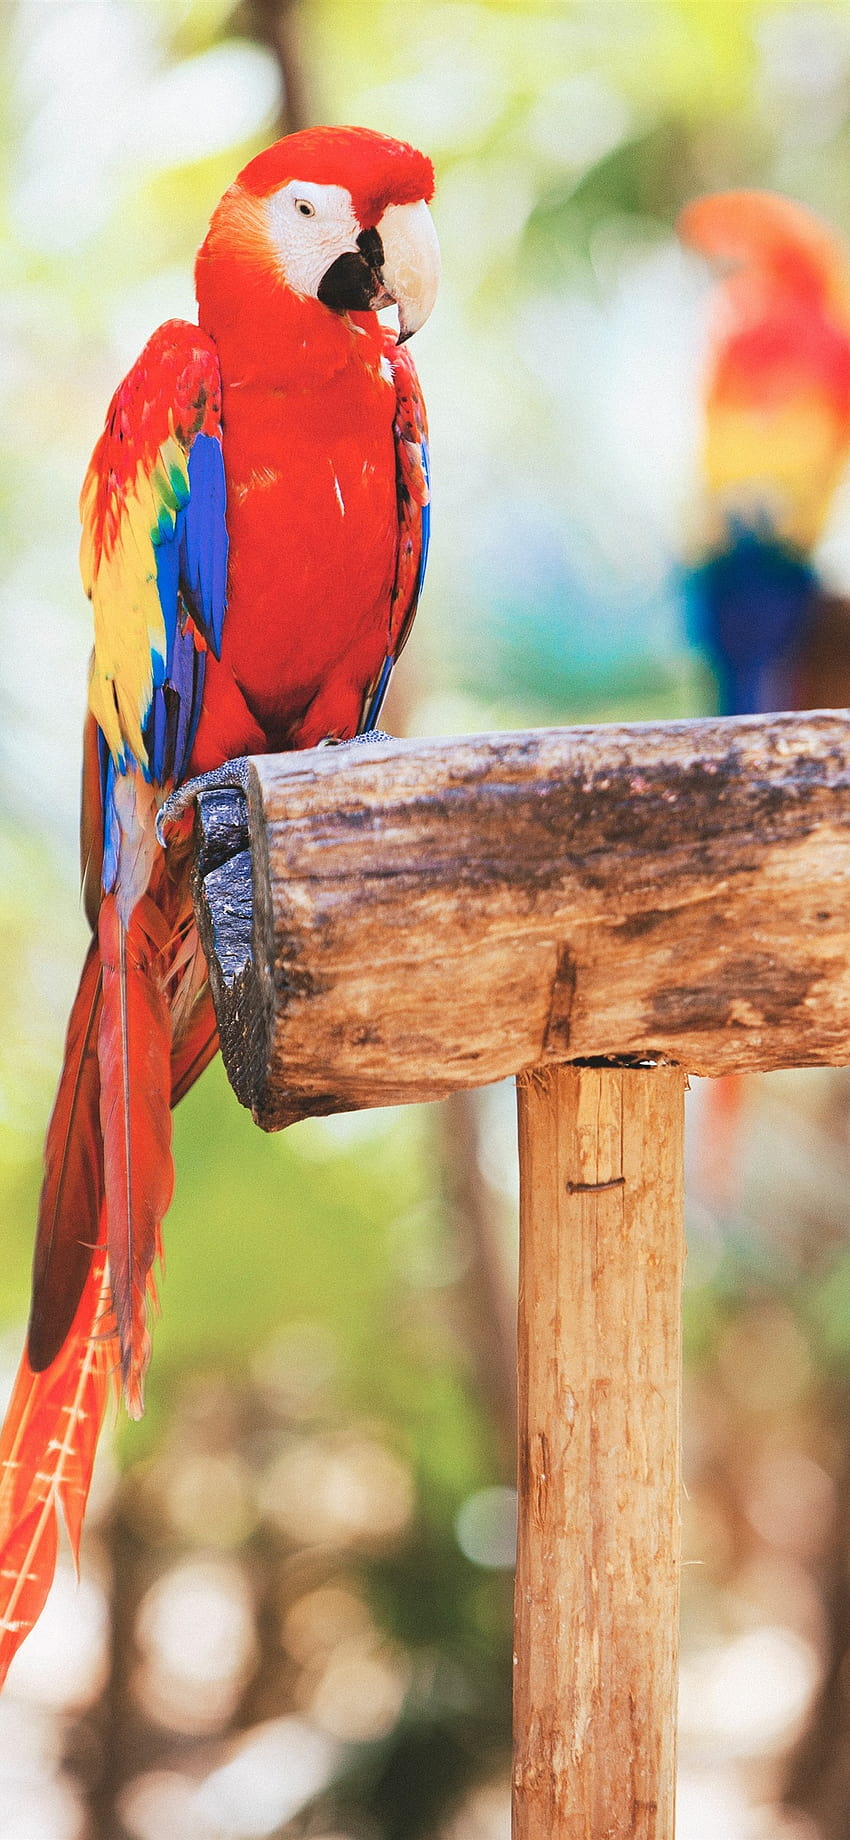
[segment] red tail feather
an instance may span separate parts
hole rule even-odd
[[[33,1291],[27,1351],[33,1371],[42,1371],[55,1359],[74,1318],[97,1241],[103,1193],[103,1151],[99,1119],[100,1078],[97,1054],[97,1039],[101,1005],[101,967],[96,941],[91,942],[68,1025],[64,1062],[46,1140],[44,1178],[40,1201],[33,1274]]]
[[[76,1562],[96,1446],[117,1355],[105,1247],[101,1244],[94,1253],[72,1328],[56,1360],[42,1372],[35,1373],[24,1355],[0,1439],[0,1685],[15,1652],[41,1613],[54,1576],[57,1548],[57,1514],[61,1505]]]
[[[173,1175],[170,1147],[171,1031],[168,1008],[152,962],[161,947],[162,917],[148,896],[137,902],[127,927],[121,919],[114,895],[105,896],[99,913],[99,942],[103,971],[103,1003],[98,1042],[101,1084],[100,1114],[103,1137],[109,1259],[127,1410],[140,1417],[143,1407],[143,1379],[151,1349],[146,1317],[148,1292],[153,1290],[152,1266],[159,1247],[159,1227],[171,1199]]]
[[[209,987],[201,987],[189,1005],[175,1042],[159,975],[174,982],[169,923],[149,896],[141,897],[125,929],[111,894],[102,903],[97,940],[90,947],[69,1023],[63,1068],[47,1140],[34,1274],[34,1293],[28,1352],[23,1358],[0,1439],[0,1685],[14,1654],[41,1614],[55,1572],[59,1507],[77,1558],[95,1451],[110,1384],[121,1363],[130,1411],[139,1414],[149,1345],[145,1314],[154,1257],[160,1252],[159,1227],[171,1196],[170,1110],[208,1062],[218,1045]]]

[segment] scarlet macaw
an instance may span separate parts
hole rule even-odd
[[[720,268],[713,319],[705,404],[703,467],[707,515],[700,562],[692,570],[687,584],[695,638],[705,649],[716,674],[721,714],[755,713],[807,704],[811,650],[825,646],[824,616],[835,631],[834,613],[817,600],[818,581],[811,557],[850,451],[850,271],[847,252],[839,238],[801,205],[778,195],[753,190],[707,196],[691,203],[678,220],[681,237]],[[818,692],[820,702],[839,702],[826,683]],[[836,639],[846,652],[850,638],[846,628]]]
[[[190,901],[186,826],[163,851],[154,826],[168,791],[234,756],[350,738],[374,726],[391,670],[415,617],[427,548],[429,495],[426,414],[405,340],[425,322],[437,293],[440,254],[428,205],[434,186],[432,163],[412,147],[361,128],[315,128],[285,138],[250,162],[219,202],[196,262],[198,325],[172,320],[158,329],[113,398],[82,489],[82,572],[94,609],[94,643],[85,734],[81,838],[84,893],[93,935],[69,1023],[63,1070],[46,1140],[28,1340],[0,1441],[0,1678],[42,1609],[55,1567],[60,1504],[76,1558],[95,1448],[113,1370],[119,1366],[128,1410],[139,1416],[150,1349],[147,1315],[172,1179],[170,1110],[217,1051],[215,1019]],[[398,305],[399,339],[378,322],[376,308]]]
[[[850,452],[850,271],[847,251],[836,234],[799,204],[768,192],[744,191],[707,196],[689,204],[678,221],[681,236],[719,268],[705,396],[703,451],[705,526],[701,559],[686,581],[694,638],[703,647],[714,670],[722,715],[844,703],[850,696],[850,624],[844,604],[822,593],[812,556]],[[723,1211],[734,1200],[745,1076],[727,1075],[708,1088],[699,1149],[701,1186]]]

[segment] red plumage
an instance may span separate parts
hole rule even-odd
[[[229,603],[220,661],[208,660],[203,708],[193,755],[193,771],[202,772],[239,752],[311,746],[328,736],[350,738],[360,725],[365,687],[376,678],[388,648],[393,592],[399,549],[399,519],[393,427],[397,387],[381,371],[382,356],[396,345],[377,323],[363,331],[346,366],[321,379],[321,421],[301,417],[296,400],[288,417],[280,416],[278,392],[292,387],[275,352],[268,354],[268,370],[259,370],[257,346],[252,351],[253,378],[243,386],[229,338],[220,338],[227,421],[225,457],[231,554]],[[286,303],[291,342],[297,349],[303,337],[301,302]],[[302,533],[321,531],[321,544],[305,546]],[[340,634],[338,609],[346,604],[345,632]]]
[[[160,1225],[171,1199],[173,1180],[171,1154],[170,1083],[171,1029],[168,1009],[155,965],[157,955],[169,941],[163,916],[151,897],[143,894],[134,907],[128,926],[123,923],[115,896],[107,893],[100,907],[98,934],[103,994],[98,1043],[101,1080],[100,1115],[104,1154],[108,1257],[122,1354],[122,1372],[128,1409],[135,1418],[143,1412],[142,1381],[150,1353],[146,1306],[154,1259],[160,1249]]]
[[[59,1089],[47,1133],[44,1160],[45,1171],[40,1201],[33,1276],[34,1306],[30,1324],[29,1345],[31,1356],[38,1370],[49,1365],[55,1358],[69,1330],[91,1260],[103,1199],[103,1144],[99,1126],[100,1075],[97,1049],[102,1003],[102,969],[96,940],[92,940],[70,1017]],[[47,1296],[55,1297],[59,1307],[49,1318],[40,1307]],[[87,1242],[79,1229],[84,1220],[93,1228]],[[69,1233],[66,1224],[76,1215],[76,1230]],[[73,1215],[67,1204],[73,1197]]]
[[[59,1511],[61,1507],[76,1563],[96,1444],[106,1404],[117,1348],[113,1327],[105,1245],[100,1244],[91,1262],[72,1327],[52,1365],[35,1373],[24,1355],[0,1438],[0,1605],[0,1681],[16,1650],[41,1613],[55,1570]]]
[[[325,185],[344,185],[350,194],[356,216],[364,229],[377,223],[388,205],[430,201],[434,191],[434,172],[430,159],[409,144],[352,127],[339,126],[333,129],[310,128],[291,135],[262,151],[242,170],[236,185],[242,190],[262,199],[293,178]]]
[[[47,1139],[28,1343],[0,1442],[0,1676],[43,1605],[55,1566],[57,1511],[62,1508],[75,1555],[110,1374],[120,1375],[129,1411],[139,1414],[150,1347],[148,1313],[172,1180],[169,1112],[217,1050],[215,1019],[192,912],[186,825],[162,853],[154,829],[158,807],[172,787],[237,755],[349,738],[376,719],[380,697],[415,613],[427,544],[428,473],[424,408],[412,362],[373,311],[395,299],[404,339],[426,319],[436,291],[439,258],[426,204],[434,188],[431,163],[413,148],[362,129],[313,129],[282,141],[252,161],[219,203],[197,262],[199,327],[171,320],[155,334],[113,398],[83,489],[83,577],[94,604],[95,639],[85,737],[81,850],[86,908],[94,933],[69,1024],[64,1065]]]

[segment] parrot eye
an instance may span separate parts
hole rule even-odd
[[[299,214],[306,218],[315,217],[315,207],[307,200],[302,198],[295,201],[295,207]]]

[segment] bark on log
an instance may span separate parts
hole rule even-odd
[[[535,1070],[518,1080],[520,1169],[519,1426],[519,1532],[515,1599],[513,1788],[515,1840],[670,1840],[674,1834],[680,1529],[679,1499],[684,1080],[681,1068],[631,1069],[554,1067]]]
[[[236,1090],[263,1127],[274,1130],[306,1114],[435,1098],[550,1060],[670,1060],[700,1074],[850,1062],[850,715],[829,713],[526,732],[445,741],[397,742],[256,758],[249,764],[247,810],[254,907],[246,916],[244,836],[232,873],[218,855],[213,872],[199,870],[197,912],[212,971],[226,1064]]]

